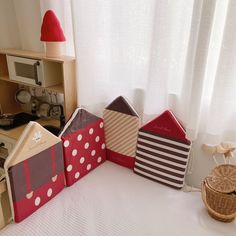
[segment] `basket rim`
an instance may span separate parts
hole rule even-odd
[[[236,189],[236,181],[231,178],[229,174],[228,176],[229,173],[228,172],[226,176],[224,175],[222,175],[222,170],[224,173],[224,171],[227,167],[227,173],[230,169],[230,171],[236,171],[236,165],[230,164],[221,164],[217,166],[209,173],[210,174],[206,177],[207,181],[209,187],[210,185],[210,187],[218,192],[225,193],[230,193],[235,191]],[[216,178],[222,182],[223,183],[225,178],[227,178],[229,182],[230,180],[231,185],[226,188],[226,185],[224,189],[220,188],[219,187],[216,183],[215,184],[212,178]]]
[[[204,180],[205,186],[206,187],[212,191],[213,192],[219,195],[226,196],[226,195],[231,198],[235,198],[236,201],[236,195],[229,193],[220,192],[212,188],[208,182],[208,179],[207,178]]]
[[[236,212],[232,214],[228,215],[221,214],[212,209],[207,202],[206,197],[206,183],[207,182],[203,181],[202,186],[202,199],[208,211],[214,215],[218,217],[223,219],[228,220],[232,219],[236,217]],[[214,190],[217,193],[223,194],[221,193]]]

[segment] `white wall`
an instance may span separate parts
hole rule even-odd
[[[0,48],[19,48],[27,50],[39,51],[43,51],[43,44],[40,40],[41,19],[40,6],[40,1],[24,0],[0,0]]]
[[[39,51],[43,51],[43,44],[40,40],[41,20],[40,6],[40,2],[39,0],[35,1],[29,0],[13,0],[15,8],[16,17],[17,23],[19,30],[19,36],[21,43],[21,48],[27,50]]]
[[[202,150],[202,145],[204,142],[204,137],[203,135],[199,135],[198,139],[193,143],[193,147],[191,153],[191,157],[188,168],[186,179],[187,184],[191,186],[198,187],[200,187],[203,180],[216,165],[214,161],[213,160],[212,156],[206,153]],[[224,161],[223,156],[221,155],[217,155],[216,158],[219,163],[223,163]],[[231,162],[235,164],[236,164],[236,155],[234,152],[235,156],[232,158]]]
[[[40,52],[44,51],[44,43],[40,41],[41,28],[42,20],[44,14],[46,10],[50,9],[54,10],[60,22],[66,36],[66,41],[63,45],[63,53],[67,55],[74,55],[74,46],[73,39],[72,22],[71,18],[66,16],[69,15],[70,17],[70,0],[61,0],[60,4],[55,4],[55,0],[38,0],[34,1],[30,0],[0,0],[0,48],[17,48],[27,50],[38,51]],[[65,12],[69,12],[69,14],[65,14]]]
[[[17,23],[16,18],[14,5],[13,0],[0,0],[0,48],[8,48],[10,47],[19,48],[21,44],[19,36],[19,32]]]

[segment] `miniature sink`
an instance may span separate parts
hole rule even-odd
[[[12,116],[12,120],[11,124],[7,125],[1,125],[0,128],[4,129],[5,130],[9,130],[17,127],[28,123],[30,121],[34,121],[40,118],[38,116],[23,112],[15,114]]]
[[[58,136],[59,132],[60,134],[61,129],[58,127],[51,125],[47,125],[43,126],[43,127],[53,134],[57,136]]]

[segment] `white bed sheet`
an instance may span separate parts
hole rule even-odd
[[[72,186],[63,190],[60,194],[22,222],[17,224],[10,224],[1,231],[0,235],[8,236],[47,236],[54,235],[73,236],[71,235],[94,236],[107,235],[114,236],[118,235],[151,236],[211,236],[219,236],[217,235],[231,236],[236,234],[236,223],[222,223],[210,218],[207,213],[202,203],[200,193],[186,193],[169,188],[136,175],[132,171],[107,161],[101,166]]]

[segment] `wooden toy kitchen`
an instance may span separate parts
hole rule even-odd
[[[6,207],[7,196],[6,191],[6,185],[4,177],[4,163],[9,154],[14,148],[17,141],[25,130],[25,128],[30,121],[36,121],[49,131],[57,136],[63,126],[75,109],[77,100],[76,95],[75,66],[75,57],[61,56],[57,58],[51,58],[47,57],[42,53],[13,49],[0,49],[0,139],[0,172],[1,170],[0,195],[0,208]],[[9,209],[0,209],[0,219],[8,220],[10,216]]]
[[[67,56],[62,56],[58,58],[48,58],[42,53],[11,49],[0,49],[0,109],[1,113],[0,118],[0,156],[5,157],[12,149],[15,143],[23,131],[29,121],[34,120],[55,134],[70,116],[76,108],[76,93],[75,70],[75,58]]]

